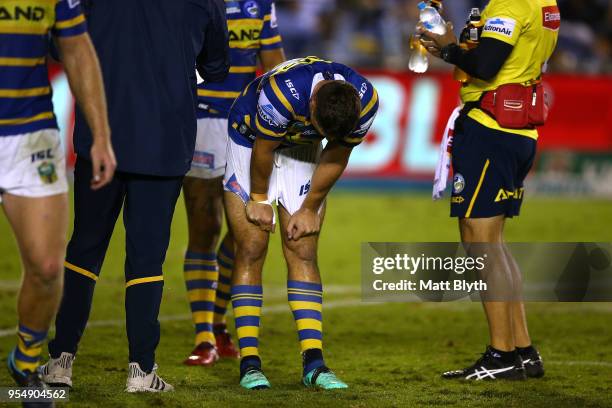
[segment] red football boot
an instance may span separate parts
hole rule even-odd
[[[239,351],[234,344],[232,340],[231,336],[227,330],[224,327],[221,331],[215,332],[215,336],[217,347],[218,355],[223,358],[239,359],[240,355]]]
[[[200,344],[193,350],[191,354],[184,362],[185,365],[192,366],[212,366],[215,362],[219,360],[219,354],[217,348],[213,345],[207,342],[205,342]]]

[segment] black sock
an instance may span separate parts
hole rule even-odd
[[[303,358],[303,362],[304,374],[305,375],[309,372],[324,365],[324,361],[322,351],[321,349],[308,349],[302,354]]]
[[[526,359],[537,358],[537,350],[531,345],[527,347],[517,347],[516,349],[518,353],[522,359]]]
[[[512,351],[507,352],[498,350],[492,347],[490,347],[490,351],[493,356],[499,360],[506,364],[511,364],[517,361],[519,355],[516,349]]]
[[[242,358],[240,362],[240,377],[242,378],[246,372],[252,368],[255,368],[261,370],[261,359],[257,356],[248,356],[243,358]]]
[[[227,325],[224,323],[217,323],[213,324],[213,333],[216,335],[224,333],[227,329]]]

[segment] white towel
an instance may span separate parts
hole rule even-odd
[[[442,198],[447,187],[448,177],[450,169],[452,156],[452,147],[454,135],[454,128],[455,122],[459,115],[462,108],[462,106],[458,106],[452,113],[448,121],[440,147],[440,156],[436,168],[432,196],[434,201]]]

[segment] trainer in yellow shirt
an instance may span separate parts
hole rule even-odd
[[[481,37],[481,41],[486,38],[498,40],[513,46],[512,52],[494,78],[488,81],[474,78],[461,91],[461,99],[464,103],[478,101],[482,95],[483,91],[493,90],[504,84],[517,83],[527,84],[539,78],[547,61],[556,47],[560,22],[560,14],[555,0],[492,0],[483,12],[482,17],[485,22]],[[538,135],[537,129],[511,130],[500,127],[494,119],[480,109],[474,109],[469,113],[469,117],[490,128],[512,132],[537,139]]]
[[[472,78],[460,89],[464,108],[456,121],[452,147],[453,189],[451,200],[451,216],[458,218],[462,241],[472,257],[483,256],[487,259],[485,269],[478,278],[487,281],[488,289],[481,293],[489,325],[490,343],[482,357],[474,364],[464,369],[445,372],[443,378],[473,380],[521,379],[544,376],[544,366],[538,351],[533,347],[528,331],[520,288],[520,270],[504,242],[503,232],[506,218],[518,216],[524,196],[523,184],[535,157],[538,134],[536,127],[545,122],[546,110],[542,88],[538,81],[556,45],[561,17],[555,0],[491,0],[482,15],[485,22],[476,47],[469,50],[461,49],[449,23],[446,35],[437,35],[421,28],[423,45],[433,54],[458,67]],[[469,245],[473,243],[487,243],[488,245]]]

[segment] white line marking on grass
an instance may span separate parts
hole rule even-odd
[[[355,298],[341,300],[329,301],[324,304],[324,310],[347,307],[381,305],[380,304],[366,303],[360,302],[362,300]],[[125,324],[125,320],[121,319],[111,319],[107,320],[97,320],[89,322],[87,326],[90,327],[111,327],[122,326]],[[274,314],[286,312],[291,313],[288,304],[277,304],[279,305],[265,306],[264,305],[263,314]],[[189,314],[181,314],[179,315],[166,315],[159,316],[159,322],[170,322],[191,320],[192,316]],[[16,328],[0,330],[0,338],[12,336],[16,334]],[[231,311],[227,313],[231,316]]]
[[[545,364],[561,365],[574,366],[591,366],[608,367],[612,367],[612,362],[598,361],[545,361]]]
[[[19,290],[19,289],[21,285],[21,281],[19,280],[0,280],[0,290],[15,291]]]

